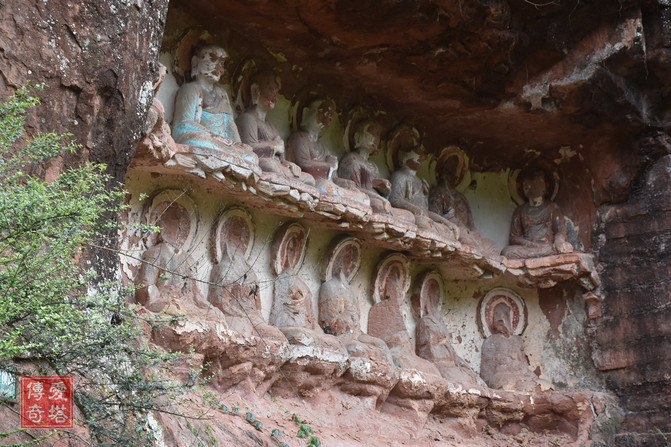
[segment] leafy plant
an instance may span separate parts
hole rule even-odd
[[[75,402],[89,431],[89,443],[100,445],[137,445],[150,443],[154,435],[147,418],[148,411],[167,408],[159,402],[170,402],[183,391],[182,387],[164,378],[175,356],[151,348],[143,341],[142,322],[133,308],[128,306],[123,291],[115,284],[106,284],[92,271],[83,270],[78,262],[88,244],[100,239],[101,234],[115,230],[116,223],[102,218],[119,212],[123,190],[107,188],[111,181],[104,173],[105,165],[89,163],[65,171],[50,183],[30,174],[38,171],[40,164],[65,152],[75,152],[79,148],[68,135],[42,134],[25,139],[23,132],[26,112],[39,102],[25,86],[0,105],[0,364],[10,366],[23,375],[40,374],[74,375],[76,384]],[[76,437],[75,432],[61,432]]]

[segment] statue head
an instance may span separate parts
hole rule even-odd
[[[153,211],[151,217],[153,224],[162,228],[156,237],[155,243],[164,242],[174,245],[179,246],[183,245],[189,235],[191,228],[191,220],[188,212],[182,205],[176,202],[163,201]]]
[[[401,162],[403,166],[407,166],[409,168],[414,171],[418,170],[422,163],[422,157],[414,148],[402,154],[401,158]]]
[[[303,113],[302,124],[303,130],[319,135],[323,134],[325,130],[329,127],[332,118],[335,111],[335,105],[331,100],[321,99],[313,100]]]
[[[545,172],[541,170],[534,170],[522,180],[522,188],[524,195],[531,204],[539,204],[544,201],[548,192]]]
[[[251,241],[251,232],[248,223],[241,216],[232,216],[222,229],[222,236],[221,240],[222,248],[229,257],[236,257],[240,256],[244,257]]]
[[[226,51],[221,47],[214,45],[208,45],[199,49],[194,55],[191,62],[192,67],[191,72],[192,78],[203,78],[212,82],[218,82],[224,73],[224,64],[228,57]]]
[[[394,263],[388,267],[382,286],[381,295],[381,299],[399,303],[401,302],[405,294],[404,279],[403,280],[404,275],[403,266],[399,263]]]
[[[438,181],[442,184],[452,189],[456,189],[458,182],[460,165],[460,161],[459,157],[455,154],[446,158],[441,166],[441,170],[437,171]]]
[[[251,93],[251,103],[260,107],[266,110],[270,110],[274,108],[276,103],[278,94],[281,87],[281,79],[278,75],[270,71],[262,71],[253,76],[250,89]]]
[[[382,128],[377,122],[366,120],[359,123],[356,128],[353,139],[354,149],[363,154],[367,155],[367,156],[375,154],[379,148],[382,131]]]
[[[499,333],[505,335],[510,335],[514,332],[512,331],[511,316],[511,308],[506,304],[500,301],[495,307],[493,311],[492,332],[495,333]]]

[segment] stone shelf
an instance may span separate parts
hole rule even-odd
[[[438,264],[449,277],[462,280],[473,280],[481,278],[497,278],[507,274],[514,277],[521,288],[550,288],[563,281],[572,281],[589,291],[598,287],[600,283],[592,254],[574,253],[524,260],[509,259],[499,256],[487,256],[475,248],[461,244],[448,232],[440,233],[433,229],[420,227],[393,214],[374,214],[366,194],[338,187],[330,183],[312,186],[298,180],[262,171],[256,163],[231,152],[227,153],[175,144],[177,151],[169,157],[156,156],[141,145],[130,167],[131,170],[144,171],[153,175],[188,175],[200,177],[208,186],[240,201],[246,205],[279,216],[304,219],[320,228],[349,232],[367,242],[386,249],[403,252],[415,262]]]

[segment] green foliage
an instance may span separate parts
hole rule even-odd
[[[314,432],[313,428],[305,423],[298,415],[294,414],[292,416],[292,420],[298,424],[299,424],[299,428],[297,432],[297,438],[309,438],[308,447],[321,447],[322,445],[320,438],[316,436],[313,436]]]
[[[162,379],[174,357],[151,348],[141,341],[143,335],[138,317],[133,308],[127,306],[125,296],[113,285],[99,285],[93,289],[95,273],[83,270],[77,262],[85,247],[105,231],[114,230],[114,225],[104,221],[101,216],[118,212],[123,193],[120,189],[109,190],[106,186],[111,180],[104,174],[105,166],[91,163],[65,171],[54,182],[46,182],[32,175],[41,163],[66,151],[76,151],[78,147],[67,135],[44,134],[22,139],[26,112],[38,102],[25,87],[0,105],[0,287],[0,365],[11,365],[23,374],[35,375],[35,367],[42,374],[75,375],[75,401],[91,434],[90,444],[99,445],[140,445],[152,443],[153,432],[148,423],[147,411],[159,408],[159,396],[168,401],[182,391],[181,387]]]

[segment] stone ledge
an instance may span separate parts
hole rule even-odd
[[[584,253],[571,253],[525,260],[508,259],[501,256],[488,256],[476,248],[463,245],[448,232],[440,233],[433,228],[425,228],[395,215],[374,213],[366,196],[358,191],[350,191],[332,184],[312,186],[295,179],[268,172],[263,172],[256,163],[236,154],[233,149],[229,153],[176,144],[178,150],[168,158],[160,159],[140,148],[129,169],[165,175],[190,174],[201,178],[215,188],[251,206],[279,216],[305,219],[321,228],[350,232],[363,240],[385,249],[403,251],[414,261],[439,264],[459,279],[474,280],[481,278],[495,278],[505,274],[515,277],[519,286],[527,288],[550,288],[564,281],[572,281],[589,291],[601,286],[593,255]]]

